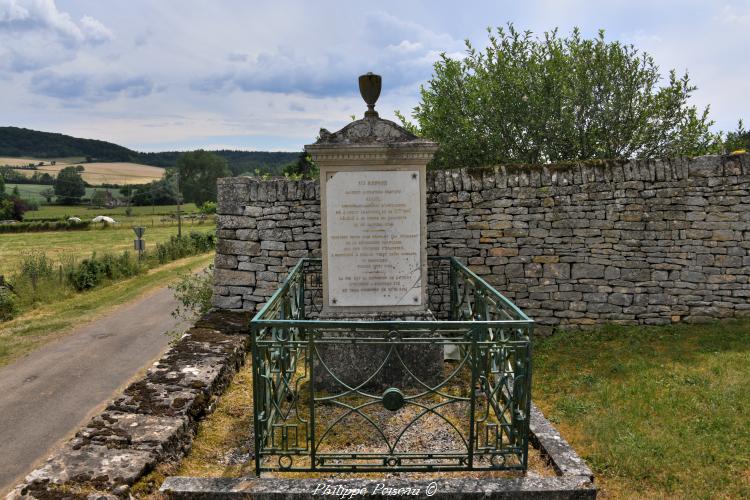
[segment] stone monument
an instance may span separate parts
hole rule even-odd
[[[381,91],[381,76],[370,73],[359,77],[360,93],[369,107],[362,118],[333,133],[321,128],[319,140],[305,148],[320,168],[322,239],[323,303],[320,319],[355,321],[391,321],[434,320],[427,299],[426,168],[438,147],[436,143],[415,136],[394,122],[380,118],[374,108]],[[391,347],[384,343],[353,346],[339,344],[319,346],[316,351],[327,367],[333,368],[336,378],[353,387],[370,378],[384,359],[388,360],[378,376],[371,379],[367,386],[390,386],[406,387],[415,383],[409,372],[428,382],[437,380],[442,370],[442,346],[429,344],[397,345],[398,356],[389,354]],[[340,384],[318,366],[315,371],[316,387],[335,391],[341,388]]]
[[[381,76],[370,73],[359,77],[360,92],[368,107],[364,117],[333,133],[321,128],[318,142],[304,147],[320,168],[323,277],[323,317],[385,316],[395,318],[408,316],[421,317],[427,312],[426,165],[432,158],[438,147],[436,143],[416,137],[394,122],[380,118],[374,108],[381,89]]]

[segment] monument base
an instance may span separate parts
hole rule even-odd
[[[426,343],[410,344],[396,341],[392,343],[318,344],[314,360],[314,381],[316,390],[334,393],[346,392],[350,388],[359,388],[366,391],[381,391],[392,387],[400,389],[406,394],[426,390],[425,385],[432,387],[438,384],[442,377],[444,353],[443,345]],[[428,310],[416,312],[392,313],[363,313],[354,315],[350,312],[344,313],[324,311],[318,319],[340,321],[435,321],[434,315]],[[363,332],[341,333],[342,337],[362,336]]]

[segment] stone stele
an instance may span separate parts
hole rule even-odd
[[[381,119],[373,112],[368,112],[364,118],[353,122],[333,134],[322,128],[318,142],[304,147],[320,168],[324,310],[322,315],[348,317],[359,315],[391,313],[413,314],[427,311],[426,201],[426,165],[432,158],[438,146],[433,142],[418,138],[392,121]]]

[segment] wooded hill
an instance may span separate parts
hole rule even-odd
[[[130,162],[162,167],[174,166],[181,152],[174,151],[151,153],[141,153],[113,143],[98,140],[78,138],[58,133],[42,132],[24,128],[12,127],[0,127],[0,156],[37,158],[42,159],[82,157],[101,162]],[[212,152],[226,159],[233,174],[253,173],[256,169],[278,175],[284,166],[297,160],[300,153],[290,152],[242,151],[230,150],[213,150]]]

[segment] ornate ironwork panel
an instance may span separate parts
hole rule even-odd
[[[317,319],[321,301],[320,260],[303,259],[291,272],[283,285],[252,321],[253,349],[253,380],[256,471],[335,471],[340,472],[526,469],[527,461],[531,376],[531,334],[533,322],[513,304],[454,258],[430,259],[428,294],[431,308],[440,319],[435,321],[329,321]],[[341,373],[328,354],[352,345],[367,358],[366,369],[354,375]],[[440,370],[425,370],[419,353],[440,353]],[[459,352],[458,359],[442,364],[442,350],[449,346]]]

